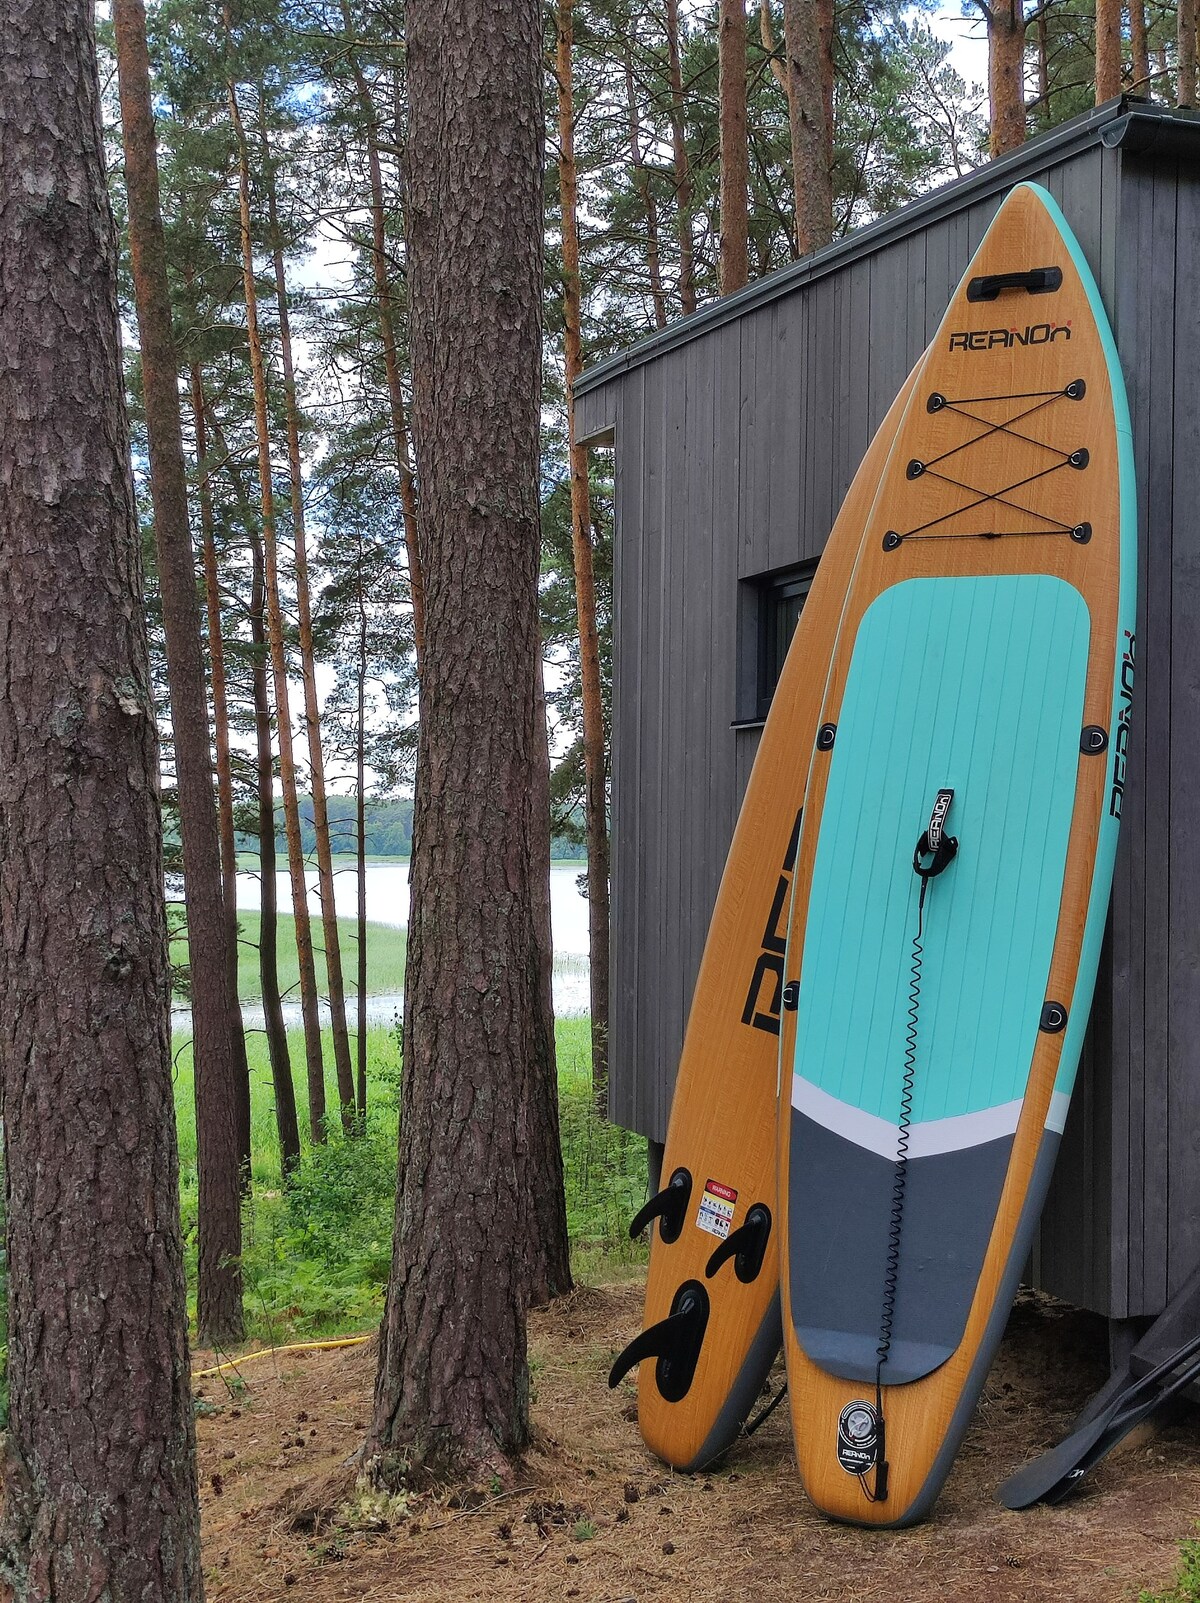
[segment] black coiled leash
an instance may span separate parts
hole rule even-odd
[[[946,869],[958,853],[958,840],[946,833],[947,816],[955,793],[952,789],[940,789],[927,828],[918,841],[913,855],[913,870],[921,879],[916,933],[912,943],[907,1021],[896,1156],[890,1210],[886,1267],[875,1383],[876,1445],[874,1487],[868,1487],[865,1472],[858,1473],[863,1492],[872,1503],[887,1500],[888,1468],[882,1394],[882,1370],[889,1356],[895,1312],[909,1153],[910,1130],[915,1080],[923,957],[923,914],[930,882]]]

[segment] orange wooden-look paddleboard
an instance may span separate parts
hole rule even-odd
[[[711,1461],[734,1442],[760,1394],[781,1342],[775,1221],[775,1116],[786,922],[800,812],[839,613],[859,551],[863,529],[907,396],[907,387],[892,405],[847,495],[805,602],[766,721],[724,871],[696,984],[676,1085],[662,1170],[663,1189],[634,1220],[634,1232],[653,1224],[643,1331],[614,1365],[611,1385],[639,1360],[638,1407],[641,1432],[653,1451],[676,1468],[694,1470]]]
[[[842,597],[822,597],[837,618],[796,855],[786,974],[796,991],[781,1034],[778,1219],[790,1402],[799,1469],[813,1502],[838,1519],[885,1526],[910,1523],[929,1512],[968,1424],[1006,1319],[1046,1191],[1086,1026],[1111,883],[1132,694],[1136,513],[1129,420],[1116,350],[1090,269],[1059,210],[1045,191],[1023,184],[1001,206],[918,369],[875,485],[859,557]]]

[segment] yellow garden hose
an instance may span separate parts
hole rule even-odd
[[[266,1347],[220,1363],[215,1366],[192,1372],[191,1377],[192,1381],[219,1375],[225,1371],[238,1368],[243,1364],[266,1357],[306,1351],[323,1351],[350,1347],[366,1343],[373,1338],[369,1335],[292,1344],[279,1347]]]

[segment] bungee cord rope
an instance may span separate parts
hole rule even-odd
[[[1090,461],[1086,447],[1067,452],[1021,432],[1015,425],[1061,399],[1080,400],[1086,392],[1085,381],[1077,378],[1062,388],[1018,396],[1000,395],[949,399],[935,391],[929,398],[926,408],[932,413],[948,410],[981,426],[981,432],[927,461],[915,458],[909,462],[905,476],[911,481],[927,475],[977,498],[964,505],[906,531],[889,530],[884,538],[884,548],[889,551],[908,541],[955,539],[992,539],[1066,534],[1083,544],[1091,533],[1087,523],[1070,524],[1008,498],[1015,492],[1067,467],[1082,471]],[[991,493],[937,470],[939,464],[999,434],[1044,449],[1060,459],[1047,467]],[[1045,524],[1045,528],[1004,531],[984,530],[930,533],[941,525],[988,504],[1001,505]],[[968,407],[993,401],[1032,399],[1037,403],[1004,420],[990,420],[969,411]]]

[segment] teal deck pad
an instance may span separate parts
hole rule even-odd
[[[794,1105],[854,1142],[893,1157],[899,1116],[912,944],[916,931],[920,882],[912,869],[912,853],[941,787],[955,791],[947,828],[959,841],[958,857],[930,887],[925,910],[923,979],[913,1108],[914,1150],[941,1150],[973,1144],[1014,1130],[1035,1047],[1058,920],[1077,778],[1090,631],[1087,603],[1073,585],[1048,575],[911,579],[880,594],[861,620],[840,711],[817,847],[803,951],[793,1083]]]

